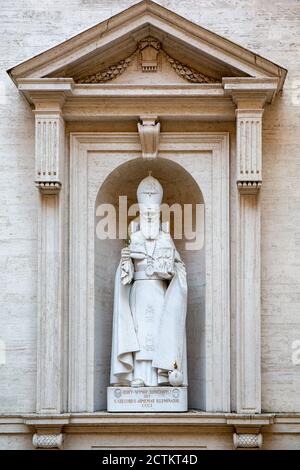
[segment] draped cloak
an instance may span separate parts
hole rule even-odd
[[[168,243],[175,250],[174,267],[174,274],[167,287],[159,320],[159,329],[157,333],[157,345],[152,362],[152,366],[158,369],[158,384],[168,384],[168,371],[174,370],[174,363],[176,362],[178,369],[184,373],[183,385],[187,385],[187,366],[186,333],[187,287],[185,267],[169,235],[163,234],[164,243]],[[114,295],[113,328],[110,383],[128,385],[133,378],[134,354],[141,350],[130,305],[130,291],[133,283],[124,285],[121,281],[121,262],[117,269],[115,278]],[[135,308],[138,313],[138,304]]]

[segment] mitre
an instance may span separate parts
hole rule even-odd
[[[149,175],[141,181],[138,187],[137,192],[137,199],[139,204],[146,205],[150,204],[151,205],[155,204],[160,205],[162,201],[163,193],[163,189],[161,185],[158,180],[153,177],[149,173]]]

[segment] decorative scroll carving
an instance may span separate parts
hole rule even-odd
[[[113,80],[122,74],[127,68],[135,56],[140,52],[141,56],[141,67],[143,72],[156,72],[158,69],[158,56],[160,52],[162,52],[171,66],[178,75],[188,81],[194,83],[208,83],[217,82],[217,80],[202,73],[184,64],[168,55],[163,49],[160,42],[156,39],[152,37],[147,37],[139,42],[136,51],[128,57],[98,73],[86,76],[77,80],[77,83],[102,83]]]
[[[136,53],[136,51],[125,59],[120,61],[116,63],[104,70],[92,75],[90,75],[81,79],[77,80],[77,83],[103,83],[114,79],[121,75],[127,68],[131,62]]]
[[[234,433],[233,436],[233,443],[235,448],[261,448],[263,443],[263,438],[261,433],[255,434],[240,434]]]
[[[61,449],[63,445],[63,434],[39,434],[35,433],[33,437],[32,443],[35,448],[42,448],[46,449],[57,448]]]
[[[142,154],[143,158],[148,159],[153,159],[157,158],[158,152],[159,143],[160,123],[156,123],[157,117],[155,116],[146,116],[140,118],[142,123],[138,123],[138,130],[140,137],[142,150]]]
[[[164,51],[163,52],[166,58],[175,72],[181,77],[193,83],[208,83],[217,82],[217,80],[211,77],[207,76],[188,66],[175,59],[170,56]]]

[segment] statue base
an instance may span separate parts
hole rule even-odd
[[[187,401],[187,387],[157,386],[159,387],[136,387],[138,388],[122,386],[111,386],[107,388],[107,408],[108,412],[185,412],[188,410]]]

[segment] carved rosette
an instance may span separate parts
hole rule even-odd
[[[63,445],[63,435],[62,433],[58,434],[39,434],[35,433],[33,437],[32,443],[35,448],[50,449],[56,448],[61,449]]]
[[[243,434],[234,433],[233,436],[233,443],[235,448],[261,448],[263,443],[263,438],[261,433],[255,434]]]

